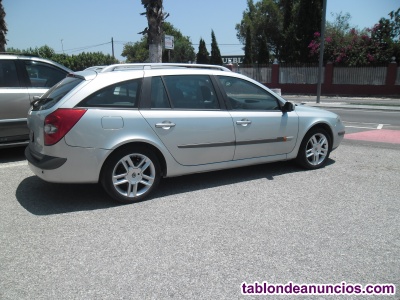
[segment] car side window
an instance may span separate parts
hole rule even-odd
[[[31,87],[36,88],[41,88],[45,87],[49,88],[53,86],[60,81],[66,77],[66,72],[59,69],[50,65],[44,63],[32,61],[25,61],[25,67],[31,83]]]
[[[85,107],[101,107],[134,108],[138,108],[138,101],[141,88],[142,78],[136,79],[118,83],[104,88],[87,97],[87,98],[80,102],[78,106]]]
[[[276,98],[265,90],[258,86],[248,81],[239,78],[224,76],[217,76],[225,92],[228,99],[233,110],[280,110],[280,107]]]
[[[167,88],[170,101],[174,109],[219,109],[220,107],[214,88],[208,75],[173,75],[169,76],[164,76],[163,78]]]
[[[15,62],[11,60],[0,60],[0,87],[20,87],[20,83],[18,77]]]
[[[161,77],[155,76],[157,77],[152,77],[151,82],[151,108],[154,109],[167,109],[171,108],[165,88],[163,83]]]

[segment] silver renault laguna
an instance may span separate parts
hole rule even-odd
[[[45,181],[63,183],[101,183],[106,192],[115,200],[126,203],[136,202],[144,199],[155,189],[161,178],[292,159],[306,169],[317,169],[325,165],[331,151],[338,147],[344,136],[344,127],[339,116],[330,112],[310,107],[298,106],[286,101],[263,85],[247,77],[220,66],[189,64],[119,64],[73,73],[52,88],[33,104],[29,111],[28,122],[30,141],[25,153],[31,170]]]

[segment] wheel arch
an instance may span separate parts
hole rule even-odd
[[[333,132],[331,128],[328,124],[324,123],[316,123],[307,130],[304,135],[303,138],[312,130],[321,128],[322,129],[328,133],[330,141],[329,145],[330,151],[332,150],[333,142]]]
[[[167,164],[164,156],[160,150],[155,146],[149,143],[136,141],[137,142],[131,142],[121,145],[113,150],[104,161],[102,166],[101,169],[100,174],[103,174],[105,162],[117,151],[120,151],[121,149],[139,147],[145,148],[153,152],[156,156],[160,165],[161,171],[161,176],[165,176],[167,173]],[[101,179],[101,175],[100,176]]]

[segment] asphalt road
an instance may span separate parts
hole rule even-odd
[[[348,109],[340,108],[327,108],[329,110],[336,113],[341,116],[342,120],[347,123],[354,123],[377,124],[383,124],[385,128],[391,128],[400,129],[400,111],[389,111],[367,110]]]
[[[271,283],[357,283],[364,284],[397,283],[397,295],[378,299],[399,299],[400,277],[400,149],[374,143],[357,144],[346,140],[332,155],[328,165],[321,170],[305,171],[288,162],[271,164],[165,179],[152,199],[132,205],[115,205],[97,185],[65,185],[45,183],[33,175],[22,158],[22,150],[0,150],[0,255],[0,299],[254,299],[240,294],[242,282],[267,281]],[[369,296],[342,296],[333,299],[373,299]],[[305,297],[281,296],[266,299],[310,299]]]

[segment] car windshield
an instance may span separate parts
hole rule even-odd
[[[52,107],[59,101],[69,92],[80,83],[84,80],[74,77],[67,77],[55,85],[44,94],[41,98],[34,102],[33,101],[33,106],[32,110],[35,111],[48,109]]]

